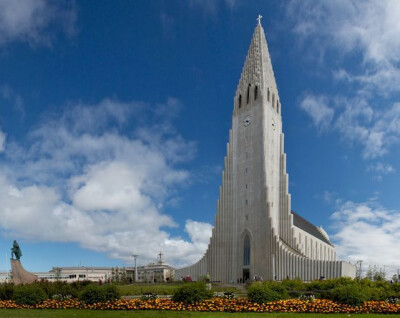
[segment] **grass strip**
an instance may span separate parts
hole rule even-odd
[[[188,312],[176,312],[154,311],[104,311],[82,310],[74,310],[70,309],[66,310],[42,310],[20,309],[0,309],[0,318],[48,318],[52,317],[61,318],[71,318],[87,318],[91,317],[102,318],[114,318],[138,317],[142,318],[159,317],[171,318],[180,317],[210,318],[215,317],[220,318],[224,317],[237,318],[293,318],[322,318],[354,317],[367,318],[400,317],[400,315],[395,314],[391,315],[379,314],[325,314],[306,314],[284,313],[210,313]]]

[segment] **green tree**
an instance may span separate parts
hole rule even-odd
[[[386,278],[386,273],[384,269],[383,268],[379,268],[376,266],[372,267],[370,266],[367,271],[366,276],[366,278],[372,281],[384,281]]]

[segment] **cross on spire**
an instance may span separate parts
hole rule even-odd
[[[260,15],[257,16],[259,17],[255,20],[259,20],[258,21],[259,26],[261,23],[261,19],[264,18]]]

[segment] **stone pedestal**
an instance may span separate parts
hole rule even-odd
[[[28,284],[32,283],[38,280],[37,276],[31,273],[30,273],[24,269],[20,261],[20,260],[11,259],[12,278],[13,282],[15,285]]]

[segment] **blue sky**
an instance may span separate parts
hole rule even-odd
[[[361,259],[370,264],[400,266],[398,246],[400,242],[399,150],[400,132],[400,4],[395,0],[382,1],[314,0],[256,1],[230,0],[89,1],[0,0],[0,251],[0,269],[6,269],[6,256],[15,238],[20,242],[25,267],[31,271],[48,270],[53,266],[91,265],[120,266],[132,263],[131,253],[140,254],[139,263],[151,262],[162,249],[168,262],[177,266],[191,263],[200,258],[206,249],[215,212],[221,173],[231,119],[233,98],[258,14],[262,15],[282,105],[283,125],[293,210],[326,229],[337,248],[340,258],[354,262]]]

